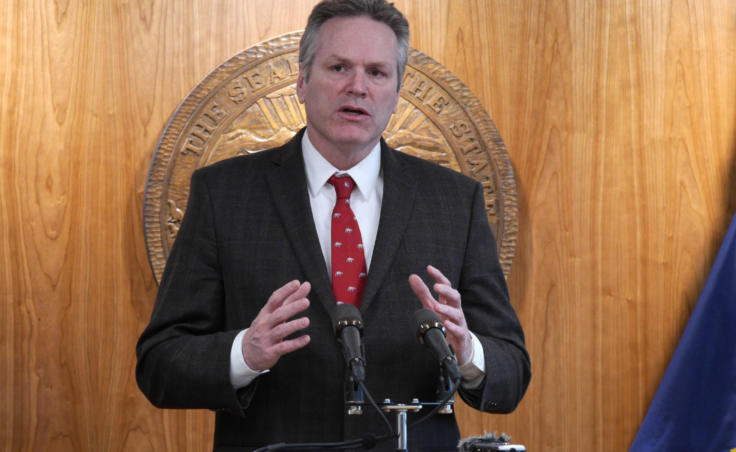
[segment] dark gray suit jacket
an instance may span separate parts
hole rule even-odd
[[[216,410],[215,450],[243,450],[278,442],[333,441],[360,437],[365,433],[385,434],[386,428],[371,408],[361,416],[344,416],[343,395],[344,364],[339,345],[335,340],[333,322],[335,301],[310,210],[301,147],[302,132],[281,148],[227,160],[194,172],[186,214],[168,260],[150,323],[139,340],[136,376],[139,386],[155,406],[167,408],[206,408]],[[426,265],[431,264],[440,269],[460,292],[468,326],[479,337],[485,353],[486,377],[479,389],[459,393],[472,407],[491,412],[508,412],[516,408],[530,380],[530,365],[521,327],[511,304],[484,209],[481,184],[455,172],[393,150],[381,141],[381,160],[384,182],[384,194],[375,246],[361,308],[367,364],[366,384],[375,399],[407,403],[414,397],[424,401],[436,400],[438,364],[417,340],[410,324],[411,314],[421,306],[406,281],[411,273],[426,275]],[[238,331],[248,326],[274,290],[292,279],[311,282],[308,332],[312,340],[306,348],[282,357],[274,367],[245,388],[235,391],[229,381],[230,348]],[[454,450],[459,433],[454,415],[439,415],[410,431],[409,450]],[[383,442],[377,449],[394,450],[395,442]]]

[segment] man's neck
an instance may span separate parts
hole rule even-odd
[[[339,170],[346,171],[353,167],[367,157],[376,145],[378,141],[372,143],[368,145],[354,146],[352,147],[348,145],[340,146],[333,143],[323,142],[310,135],[307,128],[307,135],[314,148],[331,164]]]

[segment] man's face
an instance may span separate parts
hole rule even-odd
[[[341,17],[329,19],[321,26],[318,33],[316,50],[309,76],[306,81],[302,70],[297,81],[297,94],[300,102],[304,102],[310,139],[317,149],[330,161],[330,156],[339,155],[356,163],[366,155],[379,139],[397,105],[398,98],[397,85],[397,39],[392,30],[386,25],[366,17]]]

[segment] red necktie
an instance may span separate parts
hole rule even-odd
[[[350,196],[356,184],[349,175],[341,176],[334,175],[327,181],[335,187],[337,198],[332,215],[331,230],[332,248],[331,246],[333,292],[338,303],[349,303],[359,308],[367,277],[367,273],[362,239],[357,220],[350,206]]]

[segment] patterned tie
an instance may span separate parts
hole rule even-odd
[[[337,198],[332,215],[331,231],[332,245],[332,272],[333,292],[338,303],[348,303],[359,307],[365,285],[367,274],[362,239],[357,220],[350,206],[350,196],[356,184],[349,175],[339,176],[334,175],[327,181],[335,187]]]

